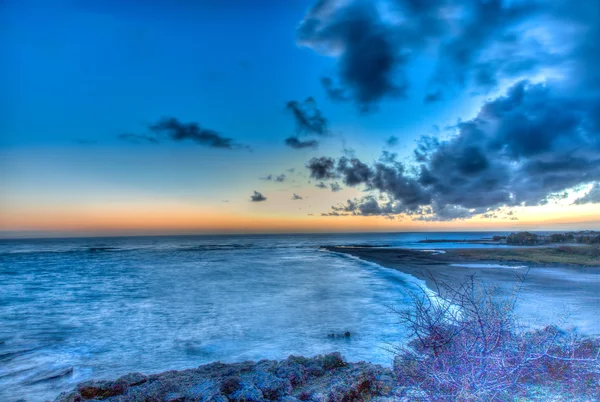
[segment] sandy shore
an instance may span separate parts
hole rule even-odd
[[[382,266],[395,269],[425,281],[429,289],[436,290],[436,281],[445,283],[451,286],[458,286],[473,273],[481,281],[490,286],[498,287],[500,291],[506,294],[513,292],[520,276],[528,274],[520,292],[517,313],[525,322],[534,326],[554,324],[564,327],[574,327],[586,334],[600,334],[600,266],[596,267],[571,265],[541,265],[536,263],[495,261],[482,255],[481,260],[461,256],[460,250],[448,250],[443,254],[406,249],[326,247],[329,251],[349,254],[364,260],[376,263]]]

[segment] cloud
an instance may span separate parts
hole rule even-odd
[[[600,181],[600,131],[596,123],[597,111],[600,106],[600,95],[589,95],[582,99],[568,90],[553,86],[522,81],[511,87],[505,95],[488,101],[481,108],[475,118],[459,123],[453,128],[455,135],[444,141],[428,138],[422,139],[415,151],[415,164],[408,167],[392,158],[382,159],[369,165],[355,158],[340,157],[337,162],[327,157],[313,158],[307,166],[319,179],[341,178],[347,186],[362,186],[368,192],[379,195],[383,199],[367,198],[353,202],[352,214],[405,214],[420,220],[445,220],[464,219],[480,214],[485,214],[500,207],[544,204],[548,198],[574,187]],[[378,202],[379,210],[373,206],[374,202]]]
[[[329,99],[333,101],[346,101],[350,99],[348,95],[344,89],[334,86],[333,80],[329,77],[321,77],[321,83]]]
[[[286,175],[283,173],[274,177],[272,174],[270,174],[264,177],[258,178],[261,180],[267,181],[284,182],[286,179]]]
[[[600,88],[600,73],[596,67],[600,58],[600,4],[596,1],[579,1],[555,0],[548,2],[533,0],[440,0],[436,1],[390,0],[371,2],[360,0],[319,0],[306,14],[297,28],[297,43],[337,61],[337,76],[321,78],[321,83],[329,98],[340,101],[353,100],[362,111],[367,111],[383,99],[407,96],[410,86],[408,72],[416,59],[433,59],[433,73],[429,78],[429,86],[423,98],[427,104],[441,100],[447,90],[470,88],[470,92],[488,93],[505,83],[525,79],[533,79],[542,74],[547,76],[561,75],[577,81],[584,76],[590,87]]]
[[[391,204],[380,204],[372,194],[359,199],[348,199],[345,204],[332,207],[332,213],[339,214],[361,216],[370,216],[389,215],[394,212]]]
[[[335,183],[331,183],[330,186],[332,192],[338,192],[342,190],[342,188],[339,184],[338,182],[333,182]]]
[[[332,178],[336,177],[335,168],[335,160],[330,157],[314,157],[310,159],[306,165],[310,172],[310,177],[319,180]]]
[[[329,78],[321,81],[329,97],[338,100],[354,99],[362,110],[368,110],[372,103],[385,96],[400,96],[404,94],[405,85],[394,81],[394,73],[398,65],[403,63],[403,57],[396,44],[395,33],[382,22],[374,3],[361,1],[351,1],[341,7],[333,0],[321,0],[311,8],[297,29],[297,40],[300,45],[309,47],[319,52],[331,55],[335,54],[338,59],[338,75],[342,87],[333,89],[333,81]]]
[[[213,130],[200,127],[197,123],[181,123],[178,119],[171,117],[165,117],[155,123],[148,126],[149,134],[140,134],[124,133],[119,135],[120,139],[134,143],[142,143],[144,142],[157,144],[165,140],[169,140],[175,142],[190,141],[202,146],[214,148],[231,149],[242,148],[242,145],[235,143],[233,139],[225,137]]]
[[[251,202],[262,202],[267,200],[267,196],[266,198],[262,193],[255,191],[254,191],[252,196],[251,194],[250,198]]]
[[[600,183],[596,182],[592,187],[587,194],[575,200],[574,204],[579,205],[593,203],[600,203]]]
[[[327,187],[327,185],[323,182],[322,181],[318,183],[314,186],[321,189],[326,189]]]
[[[334,211],[333,212],[323,213],[321,213],[321,216],[347,216],[351,214],[346,213],[341,213]]]
[[[327,124],[327,120],[322,113],[317,107],[316,101],[312,97],[308,97],[307,99],[301,102],[293,100],[287,102],[286,109],[292,113],[296,124],[296,130],[299,135],[317,135],[322,136],[328,134]]]
[[[439,101],[443,99],[443,95],[441,90],[436,90],[438,91],[431,92],[427,94],[426,95],[424,99],[425,104],[426,103],[434,103]]]
[[[317,148],[319,144],[317,140],[300,140],[296,137],[289,137],[285,139],[284,143],[288,146],[292,148],[297,149],[311,148],[315,149]]]
[[[294,149],[317,148],[319,143],[316,139],[302,140],[298,136],[324,136],[328,134],[327,120],[317,106],[316,101],[311,97],[301,102],[294,100],[287,102],[286,109],[289,110],[294,118],[296,126],[296,135],[286,138],[284,142],[286,145]]]
[[[125,141],[138,144],[143,143],[149,143],[158,144],[159,140],[154,136],[147,135],[143,135],[131,133],[123,133],[118,135],[118,138]]]
[[[295,193],[293,193],[292,200],[302,200],[303,198],[303,197]]]
[[[386,145],[389,147],[393,147],[397,145],[399,143],[399,139],[395,136],[390,136],[386,141]]]
[[[341,174],[343,178],[344,183],[349,186],[354,186],[358,184],[365,183],[369,178],[372,174],[371,168],[356,158],[341,157],[338,162],[337,168],[337,172]]]

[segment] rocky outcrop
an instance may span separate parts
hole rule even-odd
[[[390,369],[366,362],[350,363],[344,362],[339,352],[310,358],[291,356],[287,360],[276,361],[264,360],[257,362],[247,362],[230,364],[214,363],[183,371],[170,371],[148,376],[137,373],[129,374],[114,381],[91,381],[79,384],[74,391],[61,394],[55,402],[75,402],[91,400],[116,401],[210,401],[217,402],[240,401],[278,401],[282,402],[303,401],[362,401],[369,400],[377,402],[398,401],[401,388]]]

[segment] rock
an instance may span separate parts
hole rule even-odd
[[[168,393],[165,398],[165,402],[184,402],[185,400],[185,396],[179,393]]]
[[[289,394],[292,390],[292,386],[289,380],[280,378],[273,374],[269,373],[260,372],[253,376],[252,380],[257,388],[260,389],[265,398],[270,400],[274,400]]]
[[[237,391],[230,396],[231,401],[250,402],[261,402],[265,400],[262,392],[258,388],[251,384],[243,386],[243,388]]]
[[[121,384],[117,384],[116,382],[106,381],[91,381],[79,385],[77,389],[81,397],[85,399],[103,399],[114,396],[121,395],[125,391],[125,387]]]
[[[116,382],[125,385],[126,387],[130,387],[142,384],[148,380],[148,377],[140,373],[130,373],[128,374],[123,376],[117,379]]]
[[[328,370],[339,367],[343,367],[345,364],[341,355],[339,352],[335,352],[330,354],[323,356],[323,361],[322,363],[323,369]]]
[[[293,387],[301,385],[305,383],[308,377],[308,374],[306,369],[303,365],[296,362],[291,357],[286,360],[282,362],[275,372],[278,377],[287,379]]]
[[[222,383],[220,385],[220,390],[222,394],[227,395],[233,394],[234,392],[238,390],[242,387],[241,382],[241,378],[237,376],[232,376],[224,379]]]
[[[82,402],[88,400],[100,400],[109,402],[158,401],[180,402],[191,401],[219,402],[236,401],[273,401],[286,402],[309,401],[353,401],[370,400],[375,397],[395,397],[395,381],[391,369],[364,362],[354,363],[346,363],[338,352],[309,358],[292,356],[285,360],[235,363],[231,364],[214,363],[187,370],[166,372],[149,376],[138,373],[132,373],[119,378],[115,381],[90,381],[79,384],[73,392],[61,394],[55,402]]]

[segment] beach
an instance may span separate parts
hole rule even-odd
[[[515,251],[507,251],[507,248],[481,248],[433,249],[425,250],[393,248],[359,247],[345,247],[326,247],[328,251],[348,254],[361,259],[403,272],[424,281],[430,290],[435,291],[442,284],[456,289],[473,274],[480,283],[499,289],[505,295],[511,295],[522,280],[516,312],[527,324],[543,326],[553,324],[563,327],[574,328],[585,334],[600,334],[600,320],[597,315],[600,308],[600,266],[588,266],[550,262],[529,261],[525,258],[507,260],[502,257],[509,253],[518,255],[532,253],[533,248],[520,248]]]

